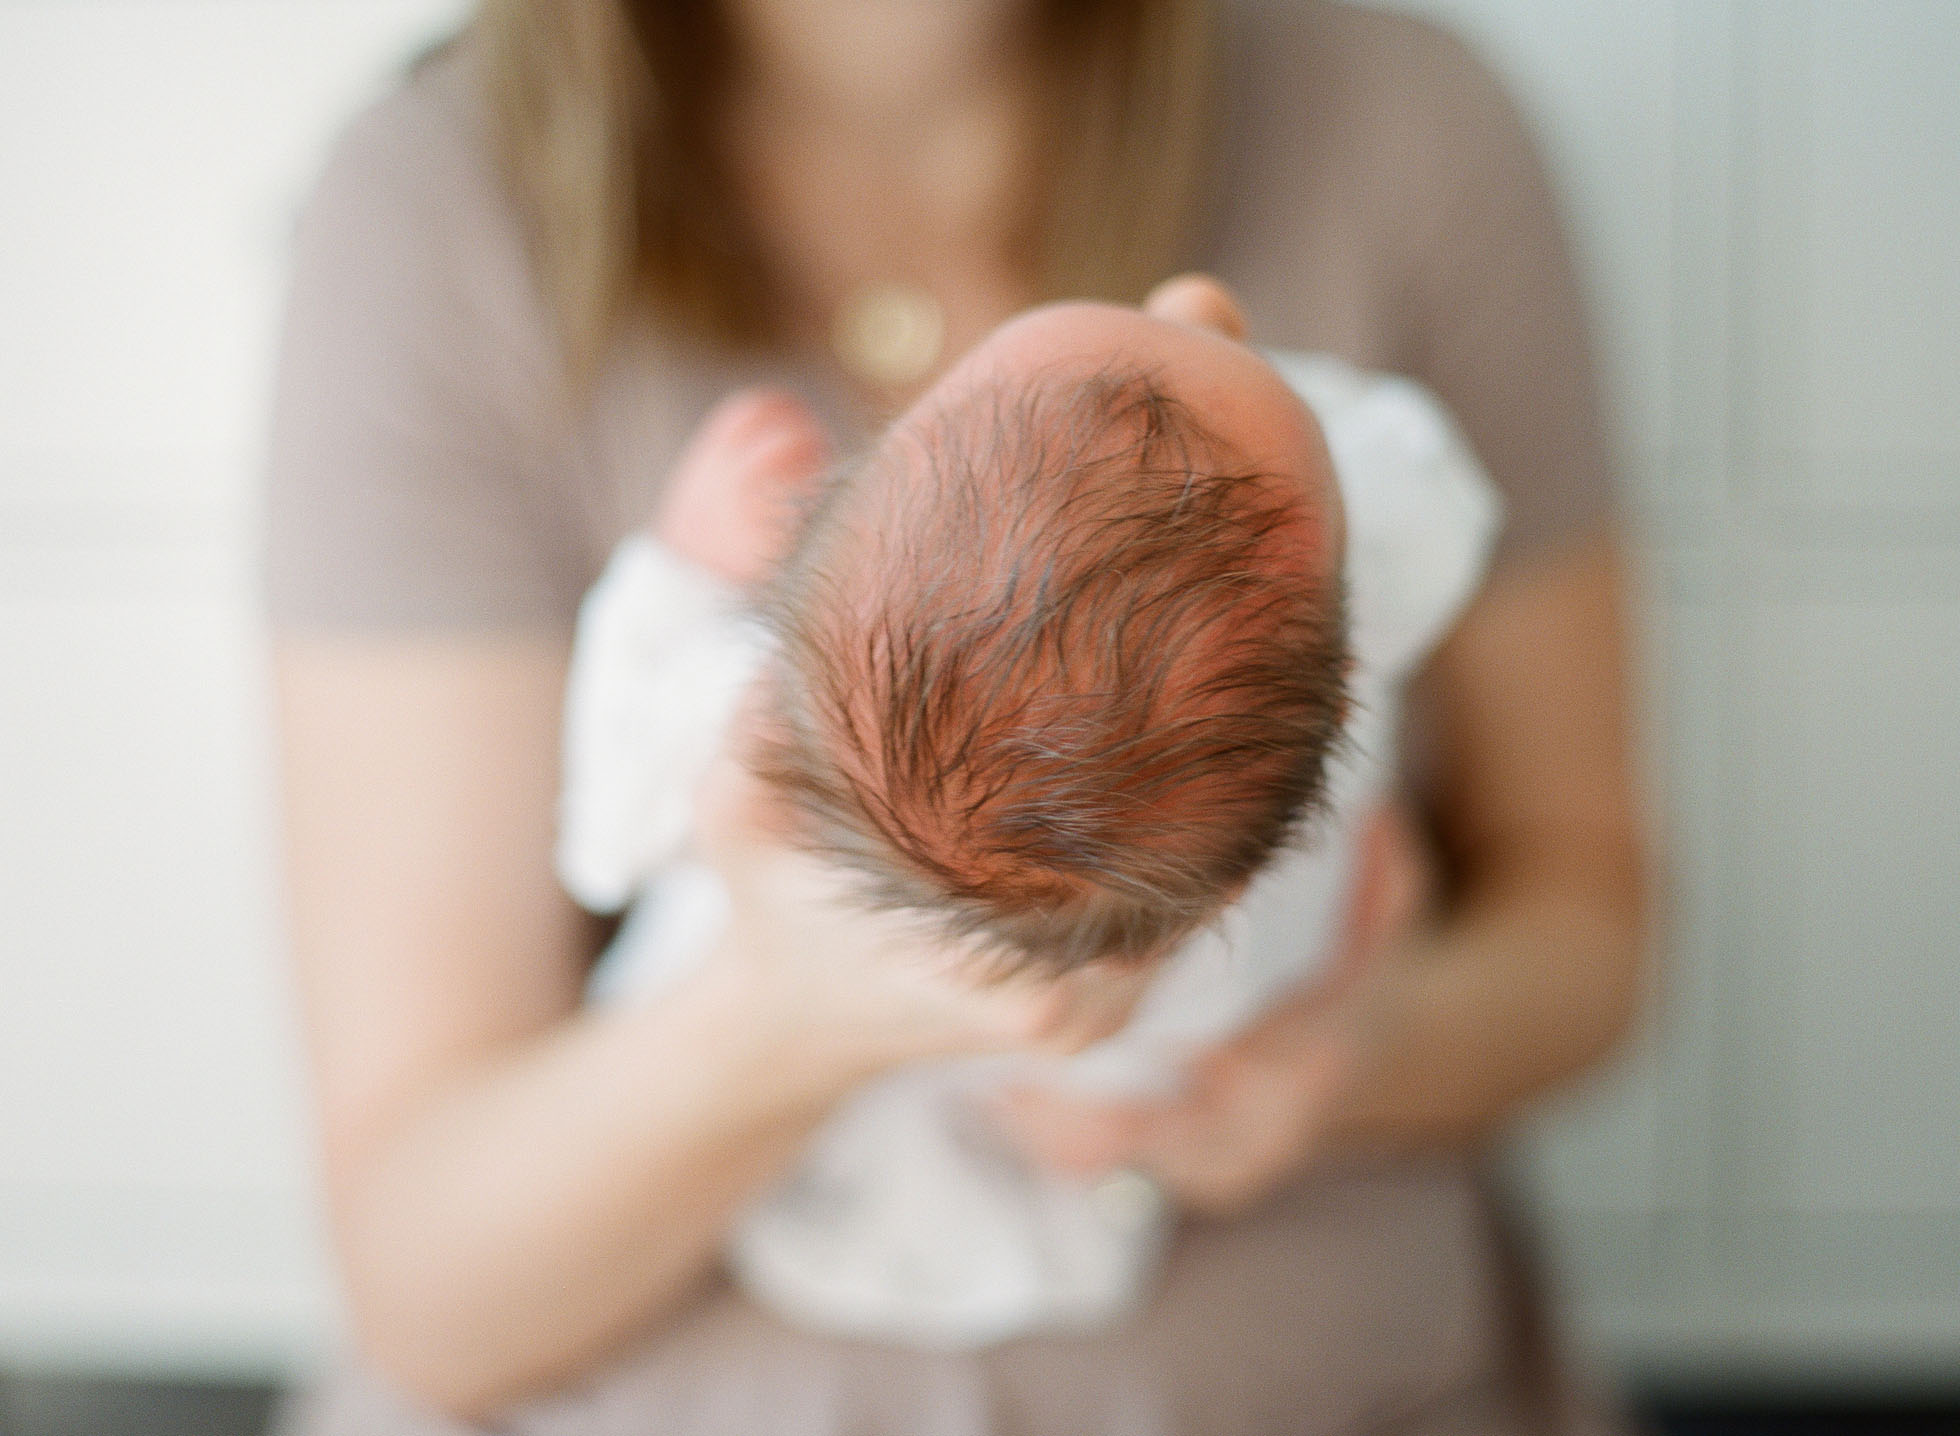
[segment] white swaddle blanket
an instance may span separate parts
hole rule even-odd
[[[1318,416],[1347,509],[1346,570],[1355,701],[1345,748],[1330,768],[1329,808],[1297,847],[1281,853],[1222,918],[1171,956],[1122,1032],[1073,1058],[991,1057],[908,1066],[866,1086],[830,1114],[789,1176],[738,1219],[726,1255],[739,1282],[766,1306],[812,1328],[914,1346],[967,1347],[1043,1330],[1092,1327],[1117,1317],[1142,1298],[1173,1215],[1141,1179],[1083,1183],[1030,1167],[993,1128],[975,1096],[1010,1077],[1115,1093],[1173,1092],[1184,1063],[1311,978],[1339,933],[1361,824],[1392,783],[1401,689],[1479,583],[1500,518],[1497,494],[1440,404],[1417,384],[1359,372],[1329,357],[1273,354],[1270,360]],[[768,637],[741,612],[735,595],[650,540],[628,538],[583,606],[567,699],[558,871],[568,891],[593,911],[631,911],[591,981],[592,1000],[629,1000],[670,982],[700,961],[727,912],[718,878],[689,853],[693,794],[742,693],[770,652]]]

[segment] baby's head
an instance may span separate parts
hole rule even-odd
[[[1075,304],[1038,309],[997,331],[906,412],[865,460],[833,480],[769,588],[765,609],[782,647],[769,687],[758,770],[789,802],[797,840],[861,873],[873,902],[934,912],[1013,963],[1057,971],[1102,958],[1137,959],[1161,952],[1220,911],[1315,808],[1342,724],[1347,663],[1340,597],[1341,509],[1319,430],[1305,407],[1259,355],[1219,333],[1112,306]]]

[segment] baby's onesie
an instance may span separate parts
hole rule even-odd
[[[1087,1183],[1031,1167],[992,1125],[980,1097],[1010,1079],[1115,1095],[1174,1092],[1185,1060],[1238,1030],[1283,995],[1309,981],[1341,933],[1361,825],[1392,786],[1401,691],[1478,585],[1501,517],[1498,495],[1441,405],[1421,387],[1320,356],[1267,356],[1320,419],[1345,505],[1353,712],[1330,768],[1327,811],[1258,875],[1236,905],[1168,958],[1124,1030],[1071,1059],[1013,1055],[915,1064],[867,1084],[829,1115],[790,1174],[737,1219],[726,1253],[734,1276],[763,1304],[812,1329],[915,1346],[965,1348],[1045,1330],[1093,1328],[1120,1316],[1143,1297],[1173,1216],[1149,1181],[1126,1173]],[[595,1002],[640,999],[699,963],[727,914],[719,878],[690,852],[693,795],[742,694],[770,653],[770,641],[730,590],[651,540],[624,542],[582,608],[568,691],[558,869],[569,892],[592,911],[628,913],[588,989]]]

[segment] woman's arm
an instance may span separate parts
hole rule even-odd
[[[561,1383],[676,1303],[712,1262],[734,1212],[793,1159],[811,1128],[840,1097],[878,1070],[920,1057],[1030,1045],[1074,1051],[1124,1021],[1137,980],[971,987],[956,962],[901,918],[851,911],[836,873],[758,838],[757,789],[735,764],[725,762],[704,799],[705,840],[730,887],[732,918],[698,976],[650,1001],[591,1012],[579,1000],[596,933],[552,878],[559,711],[568,655],[554,639],[285,638],[277,653],[293,930],[323,1126],[330,1206],[357,1334],[373,1360],[418,1398],[472,1416]]]
[[[812,1069],[791,1081],[761,1013],[743,1005],[736,984],[696,980],[663,1002],[595,1014],[578,1011],[581,980],[596,940],[592,924],[556,889],[550,864],[564,648],[552,640],[489,638],[468,642],[287,639],[277,654],[293,928],[323,1123],[331,1207],[356,1328],[370,1355],[418,1397],[473,1415],[568,1374],[679,1296],[708,1263],[733,1207],[782,1164],[835,1093],[829,1074]]]
[[[1456,889],[1443,924],[1384,961],[1372,990],[1373,1060],[1337,1111],[1334,1140],[1370,1144],[1480,1136],[1526,1101],[1600,1061],[1630,1029],[1641,995],[1647,892],[1645,837],[1636,801],[1630,712],[1625,578],[1616,548],[1603,538],[1531,569],[1496,578],[1433,660],[1423,690],[1438,740],[1437,818],[1456,873]]]

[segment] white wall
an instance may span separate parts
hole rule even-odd
[[[1654,767],[1675,876],[1667,990],[1652,1037],[1622,1071],[1549,1115],[1522,1148],[1522,1170],[1546,1200],[1564,1272],[1587,1320],[1629,1364],[1670,1375],[1744,1362],[1814,1375],[1960,1362],[1960,768],[1946,750],[1960,727],[1960,45],[1960,5],[1928,0],[1422,0],[1476,41],[1523,97],[1566,185],[1604,331],[1646,574]],[[316,1352],[333,1321],[309,1191],[294,1050],[271,887],[263,682],[247,555],[253,480],[287,222],[325,133],[402,55],[450,21],[461,0],[0,0],[0,782],[0,1362],[273,1370]]]
[[[256,466],[289,222],[328,134],[410,52],[460,13],[457,0],[0,0],[0,603],[0,1076],[0,1360],[241,1370],[279,1367],[318,1345],[332,1321],[310,1192],[295,1051],[272,890],[267,726],[249,550]]]

